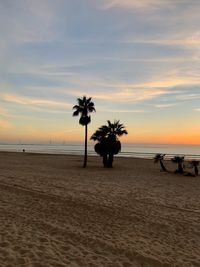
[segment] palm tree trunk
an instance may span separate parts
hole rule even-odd
[[[196,166],[194,167],[195,173],[195,175],[198,176],[198,167]]]
[[[165,172],[167,171],[162,161],[163,160],[160,160],[160,164],[162,171],[166,171]]]
[[[107,154],[103,154],[103,163],[104,167],[107,167],[108,165],[107,158]]]
[[[85,126],[85,148],[84,159],[84,163],[83,167],[85,168],[87,165],[87,123]]]
[[[181,163],[179,163],[178,166],[178,172],[179,174],[183,174],[184,170],[183,172],[183,168]]]
[[[114,155],[113,154],[109,154],[108,163],[108,167],[111,168],[112,168],[113,161]]]

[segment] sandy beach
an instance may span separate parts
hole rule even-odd
[[[151,160],[128,158],[115,158],[113,169],[103,169],[100,157],[89,157],[87,169],[82,168],[82,157],[74,156],[0,152],[0,266],[5,267],[85,267],[89,266],[108,267],[121,267],[138,266],[142,267],[173,266],[200,266],[200,177],[186,177],[169,173],[160,172],[160,166]],[[169,162],[167,165],[169,169],[174,170],[176,166]]]

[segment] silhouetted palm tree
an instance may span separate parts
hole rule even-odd
[[[112,168],[113,161],[114,157],[114,155],[118,154],[121,150],[121,144],[117,137],[119,137],[125,134],[128,134],[123,124],[120,124],[119,121],[115,121],[112,124],[109,120],[107,121],[108,125],[104,125],[99,128],[91,137],[91,139],[98,142],[95,146],[94,148],[97,153],[101,156],[103,157],[103,163],[104,167],[108,167]]]
[[[88,124],[90,123],[91,119],[91,118],[89,115],[89,113],[96,111],[94,107],[94,103],[90,101],[93,98],[89,97],[88,100],[86,96],[83,96],[83,98],[77,98],[77,102],[79,103],[72,108],[76,111],[73,112],[73,116],[77,116],[80,115],[79,123],[84,126],[85,126],[85,149],[84,158],[84,162],[83,166],[86,167],[87,165],[87,136]]]
[[[184,156],[180,157],[178,156],[174,156],[174,158],[172,158],[172,162],[179,164],[178,165],[178,169],[174,172],[181,174],[183,174],[184,170],[183,169],[183,165],[182,165],[184,161]]]
[[[194,169],[195,176],[198,176],[198,169],[199,161],[195,160],[191,161],[190,162],[190,163]]]
[[[154,158],[154,163],[160,162],[161,170],[165,172],[167,171],[167,170],[164,165],[163,162],[165,155],[166,154],[156,154]]]

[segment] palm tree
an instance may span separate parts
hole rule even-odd
[[[85,126],[85,145],[84,162],[83,167],[86,167],[87,165],[87,137],[88,125],[91,121],[91,116],[90,118],[89,113],[96,111],[94,107],[94,103],[90,101],[93,98],[89,97],[88,100],[86,96],[83,96],[83,98],[77,98],[77,102],[79,103],[72,108],[76,111],[73,112],[73,116],[77,116],[80,115],[79,124]]]
[[[190,163],[194,169],[195,176],[198,176],[198,169],[199,161],[195,160],[192,160]]]
[[[107,121],[108,125],[104,125],[99,128],[91,137],[91,139],[98,142],[95,146],[94,148],[97,153],[101,156],[103,157],[103,163],[104,167],[107,167],[112,168],[113,161],[114,159],[114,155],[118,154],[121,150],[121,144],[117,137],[119,137],[123,135],[128,133],[125,128],[124,125],[119,123],[119,120],[112,123],[109,120]]]
[[[184,156],[180,157],[178,156],[174,156],[174,158],[172,158],[172,162],[179,164],[178,165],[178,169],[174,172],[181,174],[183,174],[184,170],[183,169],[183,165],[182,165],[184,161]]]
[[[165,172],[167,171],[167,170],[164,165],[163,162],[165,155],[166,154],[156,154],[154,158],[154,163],[160,162],[161,170]]]

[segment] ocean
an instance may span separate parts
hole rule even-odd
[[[189,158],[200,159],[200,145],[191,145],[153,144],[122,144],[122,151],[116,156],[130,157],[153,158],[157,153],[161,153],[166,154],[166,157],[173,157],[174,155],[183,156]],[[84,153],[84,144],[0,144],[0,151],[22,152],[24,148],[25,152],[33,153],[46,153],[50,154],[83,155]],[[88,144],[88,155],[97,155],[94,150],[94,144]]]

